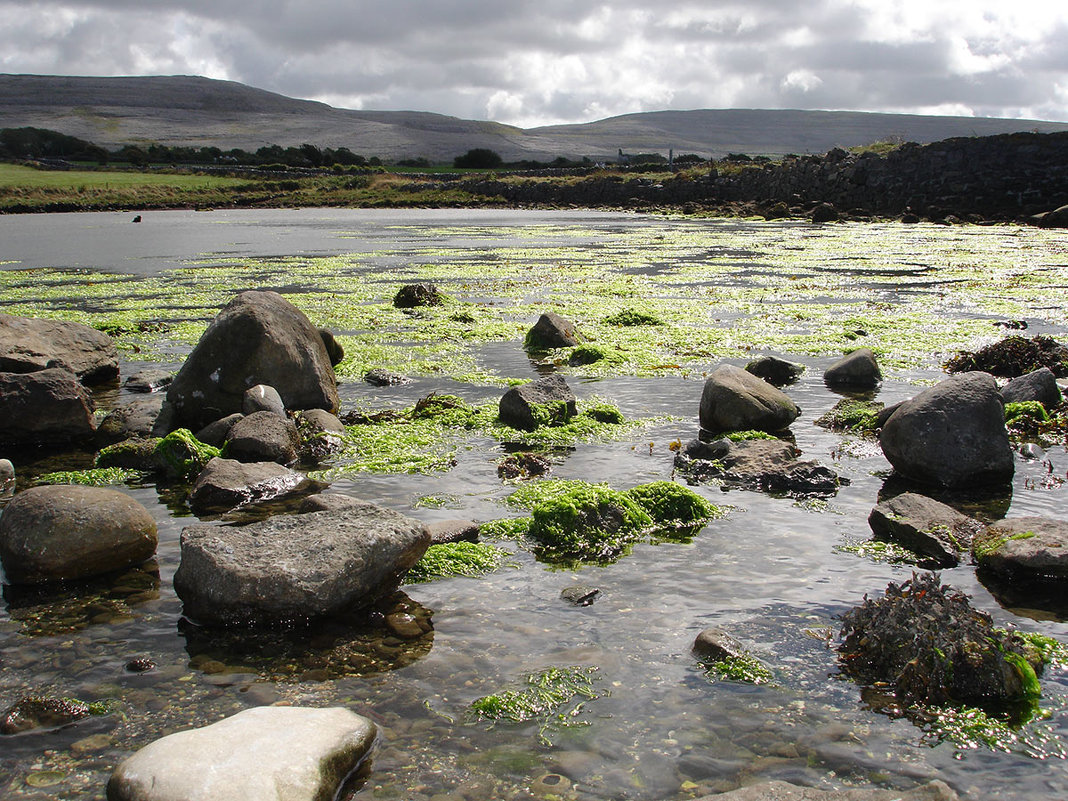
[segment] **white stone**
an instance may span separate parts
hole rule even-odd
[[[358,767],[375,742],[377,731],[374,723],[344,708],[259,707],[248,709],[209,726],[168,735],[142,748],[116,768],[107,786],[108,801],[331,801],[344,779]]]

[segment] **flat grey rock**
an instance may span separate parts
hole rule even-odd
[[[973,538],[984,526],[978,521],[964,515],[947,505],[917,493],[904,493],[876,506],[869,515],[869,524],[877,537],[898,543],[935,562],[935,566],[945,568],[958,565],[962,555],[969,552]]]

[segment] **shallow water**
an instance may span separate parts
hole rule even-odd
[[[1028,320],[1031,333],[1068,334],[1059,298],[1068,279],[1064,236],[1010,228],[865,227],[684,220],[579,212],[302,210],[147,214],[139,226],[122,214],[0,217],[0,270],[37,269],[43,313],[67,316],[98,306],[110,313],[123,302],[93,290],[93,275],[123,274],[151,281],[172,301],[172,283],[191,288],[186,314],[203,327],[207,297],[220,305],[241,287],[285,288],[316,321],[346,332],[346,350],[355,349],[361,328],[344,328],[337,308],[314,305],[314,292],[348,290],[364,304],[386,306],[399,281],[435,279],[457,297],[529,327],[534,297],[560,303],[583,325],[586,307],[592,328],[602,282],[620,273],[644,280],[637,289],[674,300],[684,324],[755,336],[779,337],[785,307],[829,306],[823,317],[794,319],[803,348],[785,355],[809,367],[801,381],[787,390],[804,412],[791,429],[804,455],[834,467],[852,482],[823,503],[703,486],[696,491],[731,510],[688,543],[639,544],[613,565],[556,570],[510,542],[510,565],[482,578],[447,579],[403,587],[405,608],[432,617],[433,633],[405,643],[376,628],[323,627],[295,638],[217,635],[187,624],[171,587],[182,527],[194,521],[175,492],[150,484],[126,488],[154,514],[159,526],[158,570],[41,596],[6,587],[0,617],[0,706],[30,692],[119,700],[121,712],[62,729],[0,739],[0,796],[16,798],[94,798],[124,755],[164,734],[264,703],[343,704],[377,721],[384,737],[370,767],[349,789],[355,799],[540,797],[685,799],[767,778],[825,787],[872,782],[903,788],[938,777],[969,798],[1067,797],[1068,673],[1052,669],[1042,678],[1044,719],[1028,725],[1008,752],[930,745],[915,725],[870,710],[855,685],[838,677],[832,644],[839,615],[914,570],[841,550],[871,536],[866,519],[886,483],[890,467],[872,443],[828,432],[811,424],[839,399],[819,378],[843,343],[814,337],[849,327],[858,303],[872,310],[860,343],[910,348],[878,392],[884,404],[907,398],[938,377],[940,356],[973,341],[937,341],[928,352],[892,328],[913,326],[916,308],[969,324],[992,339],[1001,334],[991,323],[1006,312]],[[553,477],[606,482],[621,488],[672,476],[672,440],[694,437],[703,372],[718,362],[708,343],[665,344],[662,375],[637,362],[625,376],[566,371],[578,399],[610,398],[628,418],[649,421],[620,440],[554,452]],[[485,520],[515,515],[502,501],[514,489],[495,475],[504,445],[478,434],[457,443],[453,469],[427,474],[344,474],[329,490],[364,497],[428,521],[458,517]],[[478,722],[466,712],[472,699],[516,686],[531,670],[566,665],[595,667],[598,698],[587,702],[570,727]],[[461,342],[465,357],[493,381],[460,383],[427,370],[410,385],[381,389],[345,379],[342,408],[407,406],[431,391],[455,393],[474,403],[500,397],[499,379],[533,377],[548,366],[533,364],[515,337]],[[1019,459],[1011,496],[997,499],[1009,515],[1064,515],[1068,457],[1062,444],[1047,449],[1048,463]],[[775,671],[771,686],[708,679],[688,651],[698,631],[713,625],[727,628]],[[964,565],[941,574],[1001,624],[1068,639],[1063,606],[1001,601]],[[1013,273],[997,305],[980,289],[943,296],[972,261],[984,261],[1000,282],[1012,262],[1047,277],[1040,287]],[[148,362],[125,349],[123,375],[149,365],[176,366],[196,338],[174,326]],[[513,291],[505,277],[532,264],[563,272],[564,280],[534,278]],[[597,586],[602,593],[590,607],[572,607],[559,594],[575,583]],[[0,309],[23,313],[34,304],[32,282],[0,301]],[[415,342],[422,321],[385,317],[399,338]],[[715,342],[729,362],[745,363],[747,342]],[[123,665],[145,655],[157,662],[155,671],[134,675]],[[734,287],[768,294],[762,310],[747,295],[721,295]],[[17,459],[23,477],[58,466]],[[129,393],[111,388],[97,397],[104,405],[125,402]],[[186,275],[193,263],[217,270]],[[692,265],[707,264],[701,281]]]

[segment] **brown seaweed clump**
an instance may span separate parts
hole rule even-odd
[[[1068,348],[1050,337],[1041,335],[1030,338],[1014,335],[974,352],[962,352],[945,363],[945,367],[951,374],[979,370],[1003,377],[1017,377],[1047,366],[1058,377],[1068,377]]]
[[[1017,634],[995,628],[989,615],[973,608],[965,594],[941,583],[937,574],[925,573],[899,584],[890,582],[882,598],[870,599],[843,615],[842,642],[838,648],[840,663],[845,673],[860,683],[889,685],[902,705],[976,704],[1034,699],[1040,692],[1036,671],[1042,670],[1042,660],[1036,650]]]

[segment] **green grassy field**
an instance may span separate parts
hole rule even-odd
[[[20,165],[0,163],[0,189],[16,188],[29,189],[47,188],[75,191],[81,188],[94,188],[169,187],[185,189],[205,189],[229,187],[248,182],[238,178],[191,174],[121,171],[59,170],[41,170]]]

